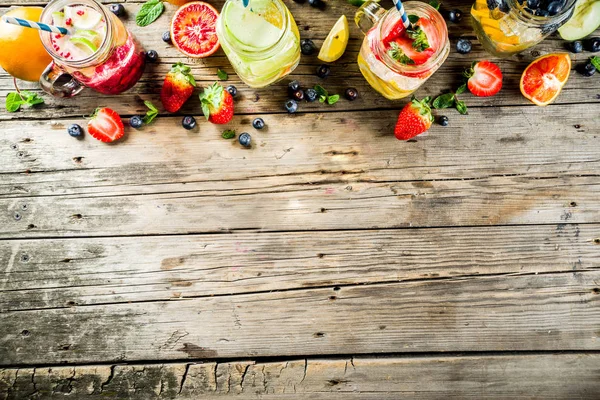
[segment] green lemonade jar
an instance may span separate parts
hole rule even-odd
[[[243,0],[226,0],[217,22],[216,31],[222,48],[239,77],[250,87],[259,88],[267,86],[281,79],[293,71],[298,65],[300,58],[300,41],[298,28],[290,12],[281,0],[249,0],[245,6]]]

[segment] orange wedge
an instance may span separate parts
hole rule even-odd
[[[545,106],[551,103],[556,98],[567,81],[570,74],[571,64],[570,56],[566,53],[553,53],[541,57],[535,60],[526,68],[521,77],[520,84],[521,93],[528,99],[535,104],[539,106]]]

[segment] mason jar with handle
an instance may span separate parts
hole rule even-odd
[[[549,1],[531,0],[476,0],[471,9],[472,22],[474,30],[480,42],[486,51],[498,57],[507,57],[525,50],[537,44],[564,24],[572,16],[576,0],[553,0]]]
[[[300,58],[300,40],[298,28],[290,12],[281,0],[226,0],[217,22],[216,31],[222,48],[239,77],[250,87],[259,88],[267,86],[281,79],[293,71],[298,65]]]
[[[43,90],[57,97],[72,97],[79,93],[84,87],[88,87],[100,93],[114,95],[130,89],[140,78],[145,68],[145,52],[119,19],[97,0],[53,0],[47,5],[42,13],[40,21],[47,24],[66,27],[69,31],[69,35],[64,35],[40,31],[40,35],[43,45],[53,60],[41,76],[40,83]]]
[[[450,48],[446,23],[440,13],[433,7],[423,2],[417,1],[407,1],[402,3],[413,25],[409,29],[415,30],[420,29],[425,32],[427,47],[414,46],[404,38],[403,27],[400,13],[394,8],[387,11],[376,2],[368,1],[360,7],[355,16],[355,22],[365,35],[358,57],[358,64],[361,72],[370,85],[377,91],[385,97],[392,100],[407,97],[420,87],[443,63],[449,55]]]

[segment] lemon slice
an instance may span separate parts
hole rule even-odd
[[[347,19],[345,15],[342,15],[335,24],[326,38],[322,46],[318,55],[318,59],[325,62],[333,62],[339,59],[343,54],[347,46],[349,37],[349,29]]]

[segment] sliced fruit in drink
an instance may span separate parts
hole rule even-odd
[[[99,12],[87,6],[68,6],[64,8],[64,13],[66,20],[70,19],[72,22],[72,26],[77,29],[91,29],[97,26],[101,22],[102,16]]]
[[[561,37],[566,40],[578,40],[592,33],[600,26],[600,0],[578,0],[576,4],[572,17],[561,27],[558,30]]]
[[[91,55],[95,53],[98,49],[98,48],[93,42],[86,38],[81,36],[74,36],[69,39],[69,41],[85,52],[86,54]]]
[[[556,98],[567,81],[570,74],[571,64],[570,56],[566,53],[557,53],[543,56],[533,61],[525,70],[522,75],[520,82],[520,89],[522,94],[536,105],[543,106],[550,104]]]
[[[256,49],[262,49],[270,47],[276,43],[280,38],[282,34],[282,30],[260,15],[250,10],[250,7],[245,7],[239,2],[233,2],[228,5],[224,12],[223,18],[225,19],[227,29],[237,40],[246,45]]]
[[[347,19],[345,15],[342,15],[333,26],[323,44],[318,55],[318,59],[325,62],[333,62],[339,59],[344,53],[348,43],[349,35],[349,29]]]
[[[63,12],[53,12],[52,15],[52,24],[56,26],[65,27],[65,16]]]
[[[219,43],[215,29],[218,16],[217,10],[207,3],[199,1],[195,1],[186,4],[178,9],[172,19],[170,31],[173,44],[185,55],[194,58],[201,58],[206,57],[214,53],[219,47]]]

